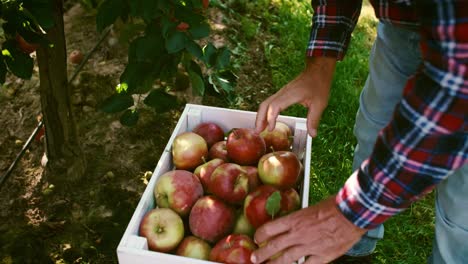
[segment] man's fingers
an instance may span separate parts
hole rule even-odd
[[[267,114],[268,130],[271,131],[275,128],[276,120],[279,113],[279,109],[276,106],[270,105],[268,109]]]
[[[269,98],[267,98],[264,102],[260,104],[259,108],[257,111],[256,119],[255,124],[255,131],[258,133],[262,132],[265,128],[267,125],[267,113],[270,103],[271,99]]]
[[[305,263],[304,261],[304,264],[323,264],[328,263],[330,262],[326,261],[321,257],[317,255],[307,256]]]
[[[267,241],[260,243],[260,247],[252,254],[252,260],[256,260],[254,263],[262,263],[266,261],[272,257],[279,252],[280,252],[296,245],[300,241],[298,241],[286,233],[285,234],[277,236]]]
[[[315,107],[309,106],[307,117],[307,128],[308,132],[311,137],[315,137],[317,134],[317,132],[320,120],[323,110],[319,110]]]
[[[281,255],[280,255],[268,262],[268,264],[277,264],[292,263],[307,255],[307,250],[309,249],[305,246],[294,246],[282,251]]]
[[[289,219],[289,215],[284,217],[280,218],[270,222],[268,222],[257,229],[254,235],[254,239],[257,244],[260,244],[266,241],[268,241],[272,238],[276,236],[286,232],[290,230],[290,226],[291,222],[284,219]]]

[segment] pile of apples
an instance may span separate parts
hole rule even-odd
[[[273,131],[264,130],[260,135],[250,128],[237,128],[230,130],[225,138],[225,132],[217,123],[207,122],[198,125],[193,131],[183,133],[175,137],[172,147],[172,158],[175,169],[161,175],[155,185],[154,194],[157,207],[146,214],[140,224],[140,235],[147,238],[148,246],[150,250],[223,263],[250,263],[250,255],[258,247],[253,240],[253,235],[256,229],[265,223],[279,217],[300,209],[300,197],[298,193],[298,185],[303,174],[301,162],[291,150],[292,132],[288,125],[278,121]]]

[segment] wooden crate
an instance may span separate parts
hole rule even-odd
[[[147,186],[137,206],[129,223],[117,248],[118,262],[123,264],[162,263],[199,264],[215,263],[213,262],[205,261],[152,251],[148,250],[146,238],[139,236],[138,231],[141,220],[146,213],[155,207],[155,203],[153,192],[156,183],[159,176],[168,171],[173,169],[171,150],[172,143],[175,137],[183,132],[190,131],[199,123],[211,121],[220,125],[224,131],[228,131],[233,128],[254,128],[255,124],[256,112],[253,112],[206,106],[187,104],[171,136]],[[293,150],[300,159],[304,167],[304,177],[300,186],[301,204],[302,208],[308,207],[309,189],[310,163],[312,142],[311,137],[307,135],[306,119],[286,116],[279,116],[277,120],[286,123],[292,130],[294,134]]]

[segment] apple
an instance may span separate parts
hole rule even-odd
[[[69,57],[69,61],[73,64],[79,64],[83,61],[84,57],[83,53],[81,51],[77,50],[73,50],[70,54]]]
[[[294,187],[297,183],[300,176],[301,169],[301,165],[299,160],[296,155],[292,152],[288,151],[274,151],[276,152],[269,153],[262,156],[258,163],[258,171],[259,177],[263,184],[268,184],[283,189]]]
[[[265,154],[266,150],[266,146],[263,138],[252,129],[246,128],[237,128],[232,130],[227,139],[226,146],[229,159],[236,163],[240,165],[253,165],[257,163],[261,157]]]
[[[286,124],[282,122],[278,121],[275,125],[275,129],[273,130],[277,130],[282,131],[287,134],[288,137],[292,137],[292,131],[290,127]]]
[[[257,187],[261,185],[261,182],[258,176],[258,171],[257,167],[251,166],[242,166],[242,167],[246,172],[247,176],[249,179],[249,192],[250,192],[256,189]]]
[[[205,9],[208,8],[209,4],[209,0],[202,0],[202,4]]]
[[[222,159],[216,158],[215,158],[197,167],[194,172],[194,175],[198,177],[204,189],[204,193],[207,194],[212,193],[210,186],[211,182],[210,178],[214,170],[219,166],[224,163],[225,163]]]
[[[229,160],[226,145],[226,141],[222,140],[224,141],[215,142],[217,143],[213,144],[209,150],[209,155],[210,159],[220,158],[226,162],[229,162]]]
[[[300,197],[297,191],[293,188],[287,188],[289,189],[282,190],[281,193],[281,204],[280,215],[283,216],[298,210],[301,208],[301,204]]]
[[[235,222],[234,229],[232,233],[235,234],[242,234],[246,235],[250,237],[253,237],[255,230],[256,229],[252,226],[243,212],[243,210],[241,210],[238,214]]]
[[[273,186],[269,185],[261,185],[254,191],[248,194],[244,202],[244,214],[251,225],[256,229],[265,223],[275,218],[280,214],[282,196],[279,190]]]
[[[233,208],[214,196],[211,195],[205,196],[199,199],[192,208],[189,217],[189,226],[192,234],[211,243],[213,243],[232,232],[235,220],[235,213]]]
[[[176,27],[177,30],[183,32],[187,31],[189,28],[190,27],[188,23],[184,22],[180,22]]]
[[[198,178],[189,171],[181,170],[174,170],[165,173],[159,177],[155,185],[154,194],[157,205],[163,208],[170,208],[183,217],[188,215],[192,207],[199,198],[203,196],[203,188]]]
[[[224,163],[219,166],[215,169],[211,175],[210,181],[211,186],[211,190],[215,195],[228,203],[233,204],[242,204],[245,198],[249,192],[249,178],[246,173],[246,172],[240,165],[232,163]]]
[[[15,38],[16,41],[21,51],[22,51],[27,54],[29,54],[35,51],[40,46],[37,44],[35,44],[27,42],[21,35],[17,34]]]
[[[291,146],[291,139],[290,141],[291,132],[290,128],[285,124],[281,122],[276,122],[275,128],[271,132],[267,128],[259,134],[264,139],[266,146],[266,152],[279,151],[283,151],[290,150]]]
[[[207,242],[201,239],[194,236],[188,236],[184,238],[184,239],[179,245],[176,251],[176,255],[192,258],[204,260],[208,260],[212,248],[211,247]]]
[[[196,126],[193,130],[193,131],[203,137],[207,143],[209,148],[214,144],[219,141],[223,141],[225,136],[223,130],[220,126],[215,123],[211,122],[205,122]]]
[[[145,214],[140,224],[139,231],[140,236],[146,237],[149,249],[155,251],[164,252],[168,252],[176,248],[183,239],[184,237],[184,224],[182,218],[175,212],[171,209],[167,208],[156,208]]]
[[[257,249],[257,247],[253,240],[249,237],[245,235],[241,234],[231,234],[216,243],[212,250],[210,254],[210,261],[213,261],[230,264],[237,264],[242,263],[244,264],[251,263],[250,258],[253,251]]]
[[[198,166],[202,164],[208,155],[208,149],[206,141],[199,135],[193,132],[185,132],[175,137],[173,142],[172,149],[173,162],[177,169],[188,170],[193,170]]]

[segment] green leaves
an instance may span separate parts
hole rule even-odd
[[[269,196],[266,202],[266,210],[269,215],[273,218],[275,217],[280,210],[281,208],[281,195],[279,191],[275,191]]]
[[[144,103],[149,106],[150,106],[160,113],[166,112],[172,109],[174,109],[178,107],[177,98],[174,96],[167,93],[162,89],[155,89],[145,98]]]
[[[29,11],[29,12],[31,19],[38,23],[42,28],[47,29],[51,28],[54,26],[54,22],[52,18],[53,17],[52,13],[53,11],[52,4],[50,0],[35,0],[33,1],[24,1],[24,6],[26,10],[22,9],[26,12]]]
[[[139,112],[135,109],[127,109],[122,115],[120,118],[121,125],[122,124],[126,126],[134,126],[138,122],[139,116]]]
[[[210,67],[215,67],[217,71],[218,70],[223,70],[227,68],[230,64],[231,52],[225,47],[218,49],[213,45],[210,43],[203,48],[203,57],[206,64]]]
[[[203,94],[204,96],[205,86],[202,77],[198,74],[192,71],[190,71],[188,72],[190,80],[190,81],[192,85],[192,88],[194,92],[195,93],[202,96]]]
[[[217,48],[210,43],[202,49],[198,40],[210,36],[210,26],[203,11],[203,4],[201,0],[178,1],[168,0],[103,0],[98,10],[96,21],[98,30],[101,31],[116,21],[119,17],[127,24],[122,31],[120,41],[129,42],[128,57],[128,63],[120,78],[120,85],[116,88],[119,93],[110,97],[103,102],[101,108],[105,113],[125,111],[120,118],[122,124],[132,126],[140,119],[137,109],[141,106],[139,99],[135,106],[131,95],[140,94],[144,99],[142,103],[153,108],[157,112],[166,112],[179,106],[176,96],[169,94],[167,89],[177,89],[177,85],[187,87],[189,81],[194,94],[204,95],[207,87],[215,87],[217,91],[222,92],[231,91],[233,86],[232,80],[223,76],[224,72],[229,72],[230,58],[231,54],[227,48]],[[181,78],[177,79],[176,76],[180,69],[186,73],[186,85],[181,85]],[[154,89],[156,83],[163,88]],[[205,76],[210,75],[210,84]]]
[[[189,32],[193,38],[194,39],[199,39],[204,38],[209,36],[210,30],[210,26],[206,23],[205,22],[198,24],[190,25]]]
[[[131,95],[127,94],[114,94],[105,100],[99,107],[101,111],[108,113],[115,113],[120,112],[134,105],[134,101]]]
[[[118,17],[125,15],[127,7],[125,0],[106,0],[98,7],[98,12],[96,16],[96,22],[97,30],[100,32],[115,22]]]
[[[186,40],[187,42],[187,37],[185,33],[177,31],[172,31],[174,32],[170,32],[165,42],[165,46],[168,53],[175,53],[185,48]]]
[[[8,40],[3,45],[2,54],[8,68],[14,75],[23,79],[28,79],[32,76],[34,60],[27,54],[18,49],[14,40]]]
[[[4,60],[3,56],[0,56],[0,84],[6,83],[5,82],[7,70]]]

